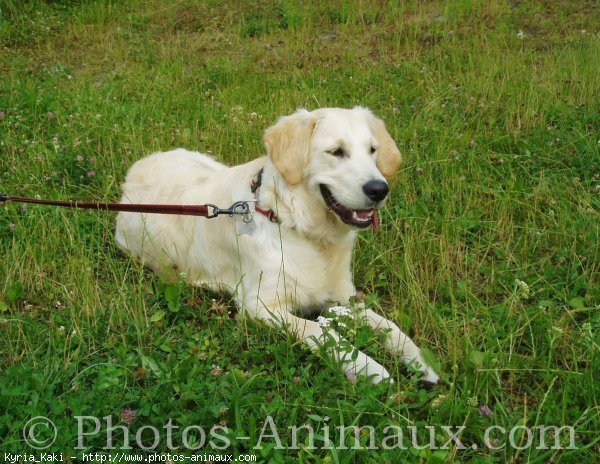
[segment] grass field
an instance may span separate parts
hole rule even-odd
[[[125,445],[123,428],[129,427],[131,455],[151,455],[155,437],[150,426],[161,430],[157,453],[202,446],[197,453],[251,454],[263,463],[600,463],[599,427],[600,219],[600,4],[596,1],[285,1],[36,1],[0,0],[0,190],[15,195],[61,199],[116,200],[128,165],[152,151],[180,146],[211,153],[226,163],[241,163],[263,154],[262,132],[279,117],[300,108],[367,106],[383,118],[406,158],[382,217],[381,233],[361,232],[355,256],[355,280],[370,305],[399,323],[440,367],[443,385],[427,392],[395,360],[373,347],[366,350],[394,373],[395,385],[373,385],[362,379],[352,383],[321,354],[261,325],[237,323],[227,297],[179,284],[166,284],[117,250],[113,237],[114,215],[13,204],[0,208],[0,452],[38,453],[22,430],[31,418],[44,415],[56,425],[56,439],[45,451],[63,452],[66,462],[90,452],[114,453]],[[295,450],[289,427],[306,424],[315,429],[315,447],[302,432]],[[539,426],[573,427],[574,441],[566,430],[539,443]],[[219,452],[211,448],[209,429],[219,426],[229,445]],[[390,425],[404,429],[404,449],[390,449]],[[354,339],[360,347],[378,336],[359,326]],[[465,446],[450,445],[442,425],[450,426]],[[36,430],[38,442],[50,443],[52,430],[44,426]],[[280,435],[281,447],[266,424],[270,416]],[[107,447],[107,417],[117,426]],[[170,447],[164,428],[171,420],[175,428]],[[88,435],[77,442],[80,422]],[[78,416],[99,417],[99,431],[92,420]]]

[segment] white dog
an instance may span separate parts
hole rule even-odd
[[[220,216],[215,219],[120,212],[117,218],[116,237],[118,244],[166,279],[184,273],[188,282],[195,285],[207,285],[232,293],[242,313],[278,328],[284,327],[313,348],[324,341],[324,330],[317,322],[301,318],[312,309],[325,307],[333,302],[346,303],[355,295],[351,267],[352,252],[358,229],[371,226],[388,193],[387,179],[395,174],[401,161],[401,155],[382,121],[365,108],[321,109],[311,112],[303,110],[282,118],[265,132],[264,140],[269,155],[235,167],[227,167],[202,154],[181,149],[154,154],[135,163],[129,172],[123,187],[122,203],[203,204],[208,202],[225,208],[236,201],[256,199],[251,223],[245,225],[239,217]],[[422,371],[424,382],[436,383],[439,377],[423,358],[418,347],[392,322],[367,308],[362,313],[373,328],[387,329],[386,348]],[[345,372],[370,376],[375,383],[391,376],[384,367],[361,351],[353,356],[338,345],[342,339],[336,332],[328,331],[338,344],[329,352],[342,366]]]

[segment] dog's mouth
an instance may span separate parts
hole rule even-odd
[[[373,224],[376,208],[357,210],[350,209],[343,205],[334,197],[332,193],[325,185],[321,184],[320,189],[321,193],[328,208],[339,216],[344,223],[360,228],[365,228],[370,226]]]

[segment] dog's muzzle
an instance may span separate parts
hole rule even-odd
[[[374,217],[376,210],[375,208],[365,209],[350,209],[339,202],[325,185],[321,184],[320,189],[321,193],[328,208],[336,214],[346,224],[359,228],[366,228],[373,225]],[[378,194],[373,193],[371,194],[376,195],[379,197],[382,195],[380,185]],[[387,183],[386,185],[386,191],[379,201],[383,200],[387,194]]]

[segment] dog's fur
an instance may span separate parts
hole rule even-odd
[[[351,269],[351,258],[358,227],[371,225],[373,210],[383,205],[387,191],[386,179],[395,175],[401,160],[401,155],[382,122],[367,109],[358,107],[351,109],[321,109],[311,112],[303,110],[282,118],[266,131],[264,139],[268,155],[239,166],[227,167],[202,154],[181,149],[154,154],[135,163],[128,173],[123,189],[122,203],[198,204],[210,203],[225,207],[236,201],[252,199],[251,181],[262,168],[262,184],[258,192],[258,207],[277,213],[278,225],[256,211],[253,216],[254,230],[240,235],[241,218],[222,216],[212,219],[154,214],[120,213],[117,219],[116,236],[118,244],[166,279],[184,273],[188,282],[195,285],[207,285],[232,293],[242,313],[279,328],[285,327],[312,347],[325,340],[322,327],[316,322],[302,318],[309,311],[336,302],[344,304],[355,294]],[[438,377],[422,358],[419,348],[392,322],[366,308],[363,313],[371,327],[388,329],[385,348],[400,355],[405,363],[412,362],[423,372],[423,381],[435,383]],[[346,372],[371,376],[376,383],[390,376],[385,368],[362,352],[352,361],[350,354],[338,347],[331,350],[331,355],[340,362]],[[386,190],[373,200],[363,187],[371,180]],[[335,206],[326,202],[321,186],[325,186],[334,198]],[[342,337],[329,331],[339,343]]]

